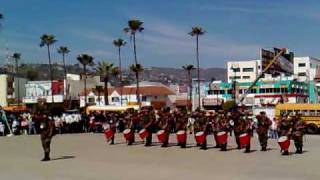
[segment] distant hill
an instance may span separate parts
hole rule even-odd
[[[185,84],[187,81],[187,76],[186,71],[180,68],[154,67],[149,68],[145,68],[144,72],[141,76],[141,80],[147,81],[160,82],[166,84],[174,83]],[[19,68],[20,73],[27,77],[32,75],[32,80],[49,80],[49,66],[46,64],[22,64]],[[209,68],[205,69],[200,69],[201,78],[206,79],[204,80],[209,81],[213,78],[217,80],[221,80],[225,81],[227,77],[226,73],[226,69],[222,68]],[[54,79],[63,79],[63,69],[62,65],[54,64],[53,67],[54,75]],[[68,65],[67,66],[68,73],[78,74],[82,72],[82,66],[78,64]],[[124,78],[126,78],[127,83],[134,83],[134,77],[132,73],[127,68],[124,72]],[[192,74],[193,78],[197,78],[195,69]],[[91,69],[90,73],[95,73],[93,69]]]

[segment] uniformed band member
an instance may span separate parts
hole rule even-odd
[[[252,118],[251,115],[253,115],[249,113],[243,118],[242,125],[242,129],[243,133],[247,133],[251,138],[253,135],[253,131],[254,127]],[[244,152],[246,153],[250,153],[251,147],[251,140],[248,141],[250,142],[246,145],[245,150]]]
[[[241,135],[241,131],[240,116],[240,112],[237,110],[233,111],[235,112],[231,112],[231,115],[229,117],[229,121],[233,121],[233,129],[234,133],[237,146],[237,149],[241,149],[239,136]]]
[[[116,132],[116,121],[119,120],[118,114],[110,114],[110,116],[108,118],[108,123],[110,127],[109,127],[111,131],[115,134]],[[114,144],[114,140],[115,136],[113,135],[110,140],[110,144],[112,145]]]
[[[155,114],[152,108],[150,108],[146,110],[145,109],[142,116],[143,120],[143,125],[146,130],[147,130],[148,134],[147,138],[146,136],[146,141],[145,146],[151,146],[152,144],[152,133],[153,127],[155,123]]]
[[[49,161],[50,159],[50,148],[52,137],[54,136],[54,132],[55,128],[54,121],[49,119],[47,115],[43,114],[43,115],[41,118],[41,122],[40,126],[41,132],[40,138],[41,136],[41,141],[44,152],[44,158],[40,161]]]
[[[270,125],[271,127],[272,121],[266,116],[265,112],[261,112],[259,113],[261,114],[256,116],[257,120],[257,132],[259,137],[259,141],[261,146],[261,151],[265,151],[267,150],[268,132]]]
[[[164,142],[162,143],[161,147],[168,147],[169,141],[170,132],[171,128],[171,123],[172,125],[171,121],[173,120],[171,115],[170,112],[166,111],[162,113],[159,113],[159,118],[158,125],[161,129],[165,131],[165,136],[166,134],[165,138],[166,138]]]
[[[228,120],[225,116],[223,111],[220,111],[218,116],[217,117],[217,128],[219,132],[225,131],[227,134],[229,130],[229,124]],[[220,144],[219,146],[221,151],[227,151],[227,142],[224,144]]]
[[[175,118],[176,124],[176,132],[181,131],[179,130],[183,130],[187,132],[188,116],[188,114],[186,113],[178,113],[180,114],[176,114],[176,120]],[[186,142],[180,142],[182,143],[178,143],[178,147],[179,146],[182,148],[186,148]]]
[[[135,124],[137,120],[138,119],[139,119],[137,112],[132,112],[132,114],[128,114],[125,118],[127,123],[127,128],[130,129],[132,134],[131,139],[128,140],[128,144],[129,146],[133,144],[135,141]]]
[[[306,128],[306,123],[302,120],[300,115],[296,115],[298,116],[293,117],[292,122],[292,138],[293,138],[296,149],[296,153],[301,154],[302,154],[303,143],[303,139],[304,131]]]
[[[288,136],[286,137],[290,138],[290,136],[292,129],[291,120],[293,119],[290,117],[282,117],[280,120],[280,122],[278,126],[278,134],[281,136],[279,137],[284,136]],[[282,152],[282,155],[289,155],[289,154],[288,150],[286,150]]]

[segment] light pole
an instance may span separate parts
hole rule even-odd
[[[237,99],[236,98],[236,82],[237,84],[236,80],[236,76],[237,78],[236,73],[239,68],[239,65],[237,64],[233,64],[231,68],[233,70],[234,74],[232,85],[233,91],[233,96],[235,104],[236,104]]]

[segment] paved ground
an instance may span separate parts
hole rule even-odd
[[[129,147],[124,143],[122,135],[116,137],[118,144],[111,146],[105,143],[103,136],[100,134],[76,134],[74,135],[57,135],[54,139],[52,157],[55,161],[45,162],[38,161],[42,158],[42,151],[40,143],[39,136],[0,137],[0,180],[19,180],[23,179],[42,180],[94,180],[98,179],[109,180],[142,180],[146,179],[159,180],[165,180],[172,179],[176,180],[197,179],[201,178],[222,180],[226,179],[247,180],[265,180],[269,179],[308,180],[316,180],[320,179],[320,171],[319,167],[320,159],[320,136],[307,136],[305,144],[305,153],[301,155],[292,154],[287,157],[280,156],[279,149],[274,139],[270,143],[270,150],[267,152],[260,152],[255,138],[253,145],[253,152],[249,154],[244,154],[242,150],[233,149],[235,146],[234,142],[229,140],[229,152],[221,152],[217,149],[211,148],[206,151],[200,150],[191,143],[187,149],[181,149],[174,146],[167,148],[162,148],[157,144],[154,146],[146,148],[140,144]],[[213,146],[212,139],[210,136],[209,142],[209,146]],[[194,139],[190,136],[189,141]],[[172,139],[176,139],[173,135]]]

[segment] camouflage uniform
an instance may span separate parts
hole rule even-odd
[[[54,129],[55,131],[54,122],[50,120],[49,120],[47,116],[45,115],[43,115],[42,120],[40,127],[41,129],[41,133],[40,138],[41,136],[41,141],[44,152],[44,159],[43,157],[42,161],[49,161],[50,159],[50,147],[52,138],[54,135]]]
[[[278,134],[281,136],[279,137],[283,136],[287,136],[289,138],[290,133],[292,128],[292,123],[290,118],[288,117],[282,117],[278,127]],[[282,155],[289,155],[289,152],[288,151],[284,151],[283,150]]]
[[[257,126],[257,132],[259,137],[259,141],[261,146],[261,151],[265,151],[267,150],[268,132],[270,125],[271,127],[272,122],[265,114],[265,112],[261,112],[260,115],[259,115],[256,117],[258,121]]]
[[[236,111],[234,113],[233,111],[229,117],[230,122],[232,120],[234,123],[234,129],[233,127],[236,142],[237,144],[237,149],[241,149],[240,145],[240,141],[239,136],[240,136],[242,132],[241,131],[240,116],[241,116],[240,112]]]
[[[227,134],[229,130],[229,123],[227,119],[224,115],[223,113],[220,113],[217,118],[217,130],[220,132],[225,131]],[[219,146],[221,149],[221,151],[226,151],[227,149],[227,142],[224,144],[220,144]]]
[[[303,139],[304,131],[306,127],[306,123],[298,116],[293,118],[292,138],[293,138],[296,149],[296,153],[300,154],[302,153],[303,143]]]
[[[187,114],[181,114],[179,118],[177,118],[176,125],[176,131],[178,132],[179,130],[183,130],[187,132],[186,130],[187,130],[188,117]],[[186,142],[184,142],[182,143],[177,144],[182,148],[186,148]]]

